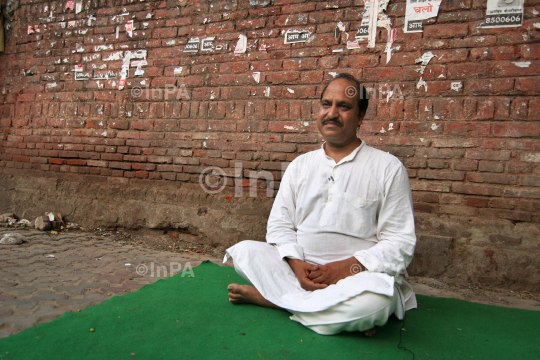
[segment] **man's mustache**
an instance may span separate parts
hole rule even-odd
[[[343,123],[337,118],[325,118],[322,122],[322,124],[323,126],[330,123],[333,123],[339,126],[339,127],[343,127]]]

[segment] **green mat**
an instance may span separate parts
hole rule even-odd
[[[193,277],[177,275],[146,286],[136,292],[120,297],[114,297],[103,303],[75,313],[68,313],[52,321],[0,340],[0,359],[253,359],[412,359],[412,354],[397,348],[402,322],[393,317],[370,339],[359,333],[344,333],[333,336],[321,336],[290,320],[286,312],[249,305],[232,305],[227,300],[226,286],[231,282],[245,283],[232,268],[222,267],[209,262],[193,268]],[[418,296],[419,308],[408,312],[405,321],[405,331],[401,331],[403,345],[413,352],[417,359],[538,359],[540,352],[540,312],[504,308],[477,304],[457,300]]]

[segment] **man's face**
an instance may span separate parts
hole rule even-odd
[[[359,95],[354,83],[344,79],[338,79],[329,84],[322,98],[317,119],[317,125],[320,132],[326,141],[337,146],[341,146],[346,145],[356,138],[357,127],[362,123],[363,114],[359,117],[358,110],[358,101]]]

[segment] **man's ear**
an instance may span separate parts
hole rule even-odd
[[[357,118],[358,123],[358,127],[360,127],[363,121],[365,115],[365,111],[364,113],[359,113],[358,117]]]

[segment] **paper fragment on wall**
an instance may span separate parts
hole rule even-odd
[[[451,85],[451,89],[454,91],[459,92],[459,91],[462,87],[462,83],[460,82],[452,82]]]
[[[125,25],[126,31],[131,38],[133,36],[133,32],[134,22],[133,20],[129,20]]]
[[[518,67],[523,68],[528,67],[532,64],[531,63],[530,61],[525,61],[521,62],[514,62],[512,63]]]
[[[78,14],[82,11],[82,3],[83,2],[80,1],[76,2],[75,7],[75,13]]]
[[[235,55],[239,55],[245,53],[247,49],[247,36],[243,34],[240,34],[238,38],[238,39],[234,52]]]
[[[516,27],[522,26],[523,18],[524,0],[487,0],[486,19],[479,27],[484,28],[493,28]]]
[[[198,52],[199,50],[199,38],[197,37],[195,38],[190,38],[184,49],[184,52]]]
[[[285,34],[284,43],[286,44],[302,42],[307,42],[311,34],[309,31],[295,30],[288,30]]]
[[[260,72],[253,72],[252,76],[257,83],[260,83]]]
[[[65,8],[72,10],[74,9],[74,5],[73,1],[68,1],[66,4]]]
[[[213,43],[215,39],[215,37],[207,37],[202,40],[202,51],[213,51],[214,49]]]
[[[348,41],[347,44],[347,49],[358,49],[360,48],[360,44],[359,44],[358,40],[354,40],[356,41]]]
[[[138,65],[134,73],[134,76],[140,76],[144,75],[144,70],[142,69],[142,65]]]
[[[421,67],[415,70],[420,73],[423,74],[426,67],[429,63],[433,57],[437,57],[431,52],[426,52],[419,58],[415,60],[415,63],[421,63]]]
[[[423,86],[425,87],[425,91],[427,92],[427,88],[428,86],[426,82],[421,78],[420,78],[419,82],[417,84],[417,89],[419,89]]]
[[[429,19],[437,16],[441,4],[441,0],[406,0],[406,7],[404,33],[423,32],[423,20]]]

